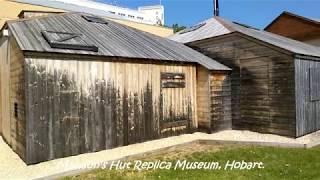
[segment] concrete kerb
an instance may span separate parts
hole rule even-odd
[[[245,145],[252,145],[261,146],[274,147],[291,148],[307,148],[307,144],[293,143],[286,143],[272,142],[268,142],[250,141],[241,141],[223,140],[218,140],[204,139],[200,139],[197,141],[201,144],[222,144],[220,145],[227,144]]]
[[[307,149],[308,148],[312,148],[318,146],[320,146],[320,141],[316,142],[312,142],[308,144],[306,144]]]

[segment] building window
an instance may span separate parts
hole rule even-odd
[[[132,15],[128,15],[129,18],[134,18],[136,17]]]
[[[115,14],[117,13],[113,11],[109,11],[109,13],[114,14]]]
[[[145,18],[141,17],[137,17],[138,19],[143,20]]]
[[[17,118],[18,118],[18,103],[15,102],[14,105],[14,117]]]
[[[123,16],[127,16],[123,13],[118,13],[118,15]]]
[[[310,75],[310,97],[311,101],[319,101],[320,99],[320,68],[311,68],[309,69]]]

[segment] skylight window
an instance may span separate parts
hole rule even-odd
[[[184,30],[179,33],[182,34],[194,31],[204,26],[205,24],[206,26],[206,23],[202,23],[194,26],[191,26],[191,27]]]
[[[53,48],[63,49],[80,50],[91,51],[98,52],[98,47],[93,45],[89,45],[84,39],[82,34],[71,33],[67,32],[44,31],[43,31],[41,33],[52,49]]]
[[[91,16],[83,15],[82,17],[89,22],[97,23],[104,24],[108,24],[108,22],[102,18],[95,16]]]

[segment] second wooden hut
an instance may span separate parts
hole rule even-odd
[[[182,31],[171,37],[171,39],[183,43],[216,60],[232,68],[231,80],[232,124],[228,128],[249,130],[266,133],[270,133],[294,137],[298,137],[310,133],[314,132],[320,129],[320,55],[320,48],[254,28],[240,23],[229,21],[220,17],[213,17],[186,30]],[[206,127],[215,130],[219,130],[214,126],[216,118],[207,118],[207,124],[214,124]]]

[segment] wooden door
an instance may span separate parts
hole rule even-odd
[[[186,133],[189,128],[191,121],[190,113],[191,111],[190,103],[185,93],[186,90],[185,75],[184,73],[169,73],[161,73],[161,91],[162,117],[160,121],[160,132],[161,136],[171,136],[177,134]]]

